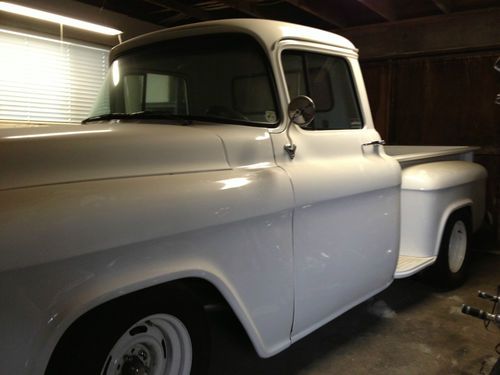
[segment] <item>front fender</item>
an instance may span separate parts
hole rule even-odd
[[[2,352],[1,366],[6,372],[19,374],[42,373],[55,346],[66,329],[80,316],[94,307],[119,296],[151,286],[186,277],[201,278],[213,284],[227,300],[244,326],[260,356],[269,356],[288,346],[293,310],[291,210],[293,198],[289,179],[280,168],[266,168],[259,170],[238,170],[89,182],[2,192],[2,219],[1,248],[8,250],[0,275],[0,301],[10,301],[0,309],[0,345]],[[27,231],[23,223],[41,223]],[[17,205],[19,215],[12,215]]]

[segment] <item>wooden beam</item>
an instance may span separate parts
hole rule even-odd
[[[177,13],[176,15],[169,17],[161,19],[158,23],[164,26],[168,27],[182,21],[186,20],[187,18],[184,14],[180,13]]]
[[[395,10],[390,1],[386,0],[356,0],[383,18],[388,21],[394,21],[398,18]]]
[[[345,26],[345,22],[339,16],[335,11],[333,4],[324,1],[318,0],[286,0],[288,3],[293,5],[302,10],[335,26],[340,28]]]
[[[476,11],[462,12],[408,20],[342,29],[333,31],[344,36],[352,41],[360,50],[360,56],[364,59],[404,56],[419,54],[431,54],[472,49],[500,49],[500,8],[491,8]]]
[[[252,17],[261,18],[268,18],[261,12],[260,12],[259,8],[258,10],[256,4],[252,2],[241,0],[221,0],[221,2],[243,13]]]
[[[183,14],[186,16],[194,18],[200,20],[210,20],[214,18],[210,13],[192,6],[186,5],[180,1],[174,0],[145,0],[146,2],[160,7],[167,8],[172,10]]]
[[[432,0],[433,2],[444,14],[448,14],[452,12],[452,7],[451,0]]]

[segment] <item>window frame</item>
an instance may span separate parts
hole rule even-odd
[[[285,70],[282,61],[282,56],[285,51],[292,51],[302,54],[309,53],[330,56],[343,59],[346,63],[354,95],[361,119],[361,128],[329,129],[300,129],[310,133],[311,131],[330,132],[341,132],[365,130],[369,128],[367,119],[370,116],[365,113],[367,109],[363,104],[362,96],[360,94],[358,85],[356,83],[355,74],[351,59],[358,59],[357,51],[331,45],[327,45],[311,42],[304,42],[292,39],[281,40],[280,44],[276,50],[275,61],[282,84],[282,88],[286,105],[292,100],[289,93]],[[283,130],[287,128],[288,118],[279,129]]]

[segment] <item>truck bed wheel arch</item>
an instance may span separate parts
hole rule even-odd
[[[436,262],[431,267],[424,271],[423,276],[441,291],[446,291],[454,289],[460,286],[465,282],[470,261],[470,238],[472,231],[472,211],[470,206],[464,206],[452,211],[449,216],[445,216],[446,219],[443,231],[439,238],[439,245]]]
[[[473,226],[473,222],[472,207],[473,203],[470,199],[458,200],[460,201],[453,202],[444,210],[439,223],[438,234],[436,241],[436,247],[434,251],[435,256],[439,256],[439,249],[446,225],[450,217],[455,214],[459,212],[463,214],[468,220],[468,224],[471,229]]]

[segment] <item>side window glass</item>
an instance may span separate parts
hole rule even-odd
[[[349,129],[361,129],[363,123],[349,66],[344,58],[334,56],[294,51],[285,51],[282,55],[282,61],[290,97],[291,99],[298,95],[309,95],[316,104],[316,117],[310,128],[316,130]]]
[[[297,96],[302,95],[308,95],[305,78],[304,71],[304,60],[302,54],[295,53],[287,51],[283,54],[282,61],[285,73],[285,77],[290,98],[290,100]]]

